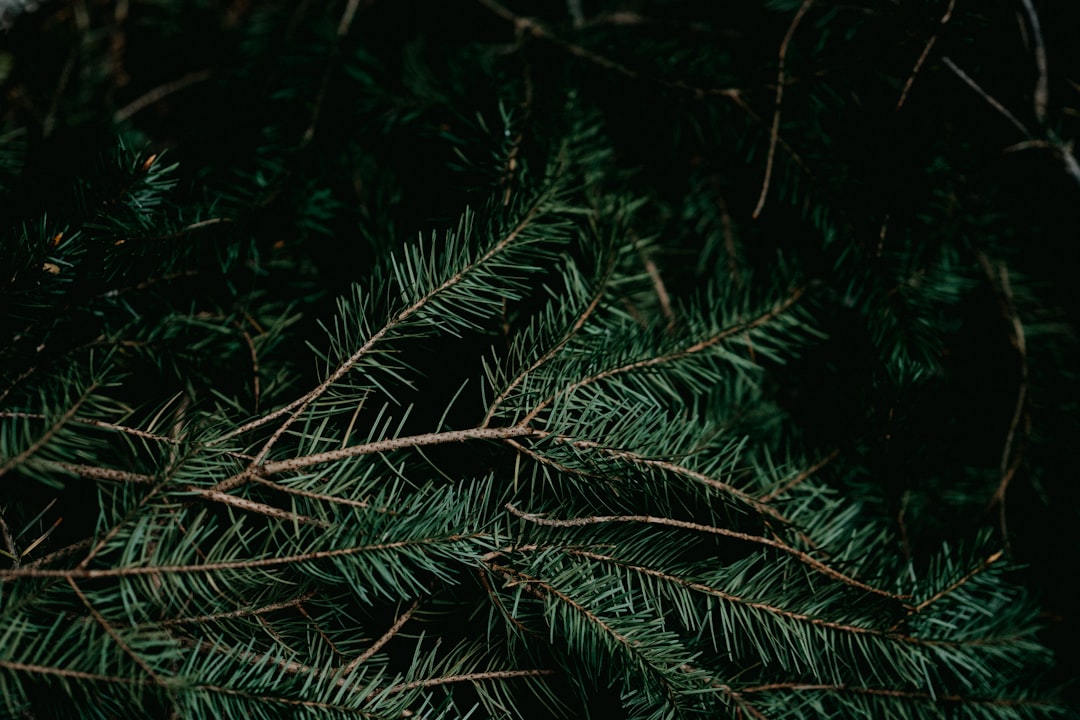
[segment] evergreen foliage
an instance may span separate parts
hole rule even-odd
[[[547,2],[57,0],[7,16],[0,61],[0,700],[0,718],[898,718],[1036,719],[1069,716],[1078,621],[1062,576],[1077,555],[1076,422],[1075,272],[1058,261],[1076,235],[1080,170],[1075,157],[1078,8],[1065,3],[614,0]]]

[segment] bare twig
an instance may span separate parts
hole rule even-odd
[[[1045,122],[1048,103],[1048,78],[1047,55],[1043,39],[1040,20],[1031,0],[1020,0],[1028,19],[1034,44],[1033,52],[1038,73],[1033,96],[1033,106],[1035,117],[1040,124]]]
[[[780,123],[781,107],[785,82],[785,67],[787,51],[797,27],[815,0],[804,0],[791,22],[779,48],[776,95],[775,96],[773,118],[770,131],[770,138],[766,161],[766,168],[761,191],[756,205],[752,213],[754,220],[759,217],[764,206],[770,183],[774,162]]]
[[[207,80],[211,78],[213,74],[209,68],[188,73],[177,79],[153,88],[115,112],[113,121],[119,123],[125,121],[144,109],[157,103],[170,95]]]
[[[988,93],[973,79],[968,75],[947,56],[942,58],[942,62],[948,67],[966,84],[978,94],[1000,114],[1012,124],[1026,137],[1031,137],[1031,133],[1025,125],[1021,122],[995,98]]]
[[[927,41],[912,70],[904,85],[896,107],[897,110],[901,109],[912,86],[918,74],[929,55],[939,36],[942,29],[950,20],[955,7],[956,0],[949,0],[949,4],[945,13],[939,21],[939,26]]]

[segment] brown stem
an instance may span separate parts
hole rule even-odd
[[[557,397],[568,395],[586,386],[614,376],[675,361],[705,350],[733,336],[750,331],[775,319],[795,305],[805,292],[805,288],[798,288],[780,303],[752,320],[728,327],[707,338],[684,348],[603,371],[570,384],[554,395],[543,400],[529,412],[521,422],[521,425],[527,425],[545,408],[551,404]]]
[[[0,570],[0,580],[8,580],[33,577],[37,578],[88,579],[176,574],[211,573],[225,571],[273,567],[387,550],[426,545],[440,542],[451,543],[477,539],[485,536],[480,533],[451,535],[360,546],[292,555],[225,562],[180,565],[130,566],[115,568],[92,569],[83,567],[65,570],[58,570],[23,567],[16,570],[10,569]]]
[[[770,138],[766,161],[765,174],[760,194],[756,205],[752,213],[752,218],[757,219],[760,215],[766,199],[770,183],[773,168],[779,130],[783,93],[785,85],[785,67],[787,51],[797,27],[815,0],[804,0],[793,18],[783,39],[779,49],[776,93],[775,97],[773,118],[770,130]]]
[[[602,516],[593,516],[561,520],[548,519],[536,514],[523,512],[509,503],[505,506],[513,515],[538,525],[553,527],[576,527],[608,523],[639,523],[658,526],[670,527],[732,538],[773,548],[793,557],[804,564],[838,581],[861,590],[902,602],[910,598],[910,595],[901,595],[871,586],[836,570],[806,553],[790,546],[781,541],[719,527],[669,518],[644,515]]]
[[[950,20],[955,7],[956,0],[950,0],[945,13],[939,21],[939,26],[927,41],[904,85],[895,110],[899,110],[902,107],[911,88],[918,74],[929,55],[939,36],[942,29]]]

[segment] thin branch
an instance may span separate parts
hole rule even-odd
[[[74,670],[63,668],[21,663],[0,659],[0,668],[15,672],[37,675],[49,676],[67,679],[127,685],[149,685],[151,681],[143,680],[137,680],[129,678]]]
[[[64,471],[85,478],[135,484],[154,484],[153,476],[109,468],[55,461],[40,460],[33,463],[37,465]]]
[[[752,213],[752,218],[757,219],[760,215],[766,199],[770,183],[779,131],[782,101],[785,84],[785,67],[787,51],[796,29],[815,0],[804,0],[791,22],[779,48],[776,95],[775,95],[773,119],[770,130],[770,138],[766,162],[765,174],[760,194],[756,205]]]
[[[837,684],[790,683],[773,683],[740,689],[740,692],[749,694],[776,691],[810,691],[843,693],[926,701],[938,704],[975,704],[1008,707],[1050,707],[1051,703],[1015,698],[984,698],[956,695],[945,695],[919,691],[882,688],[871,688]]]
[[[500,428],[488,428],[480,427],[471,429],[430,433],[388,439],[265,464],[258,469],[262,475],[272,475],[277,473],[298,470],[313,465],[384,452],[478,439],[502,440],[533,435],[537,432],[528,427],[519,425]]]
[[[520,423],[526,425],[536,418],[539,413],[561,395],[568,395],[588,385],[617,375],[663,364],[684,358],[707,349],[733,336],[750,331],[775,319],[795,305],[805,292],[805,288],[798,288],[780,303],[752,320],[726,328],[707,338],[684,348],[603,371],[568,385],[555,395],[543,400],[529,412]]]
[[[478,0],[479,3],[499,17],[513,25],[516,33],[529,35],[539,40],[549,42],[567,53],[599,67],[635,81],[648,81],[665,88],[678,90],[699,99],[711,96],[720,96],[735,100],[740,92],[733,88],[703,88],[692,86],[682,81],[673,81],[643,74],[602,55],[596,53],[584,47],[568,41],[554,34],[538,21],[517,14],[495,0]]]
[[[969,76],[947,56],[942,58],[942,62],[948,67],[966,84],[978,94],[1000,114],[1012,124],[1026,137],[1031,137],[1031,133],[1026,126],[1022,123],[997,100],[986,92],[976,81]]]
[[[158,86],[148,91],[114,113],[114,122],[119,123],[125,121],[144,109],[162,100],[170,95],[207,80],[212,77],[213,73],[209,68],[189,73],[175,80]]]
[[[295,606],[315,596],[318,591],[310,591],[299,597],[290,600],[257,607],[245,608],[229,611],[198,616],[165,619],[148,624],[154,627],[192,624],[199,625],[217,621],[254,615],[260,615]]]
[[[863,635],[886,636],[884,632],[874,629],[830,621],[786,610],[766,603],[751,601],[705,584],[665,573],[656,569],[626,563],[614,557],[582,550],[568,549],[567,554],[610,563],[639,574],[667,581],[697,592],[719,598],[727,602],[740,605],[799,622],[842,632]]]
[[[947,587],[939,591],[929,598],[921,602],[913,608],[913,612],[920,612],[930,605],[947,596],[998,561],[1003,557],[1004,553],[1001,551],[997,551],[985,559],[977,566]]]
[[[128,656],[159,686],[166,686],[165,681],[123,640],[111,625],[96,609],[72,577],[68,576],[66,580],[80,600],[90,613],[94,619]]]
[[[1033,106],[1035,117],[1040,124],[1045,122],[1048,103],[1048,78],[1047,55],[1043,39],[1040,20],[1031,0],[1020,0],[1023,6],[1028,18],[1032,36],[1035,46],[1033,51],[1038,74],[1033,96]]]
[[[0,580],[10,580],[22,578],[57,578],[92,579],[173,574],[213,573],[231,570],[241,570],[274,567],[374,552],[441,543],[464,542],[486,536],[481,533],[470,533],[407,540],[291,555],[200,564],[133,566],[94,569],[81,567],[56,570],[25,566],[17,570],[11,569],[0,569]]]
[[[97,382],[90,384],[78,399],[73,403],[71,407],[60,416],[47,431],[22,452],[8,460],[0,469],[0,477],[32,456],[53,438],[67,422],[73,418],[83,404],[97,387]]]
[[[12,559],[14,569],[21,565],[21,554],[16,547],[15,542],[8,525],[4,519],[2,511],[0,513],[0,534],[2,534],[4,543]]]
[[[372,509],[370,503],[337,496],[289,487],[259,476],[252,476],[251,481],[281,492],[318,501],[366,509]],[[388,508],[374,508],[375,511],[393,514]]]
[[[868,592],[902,602],[910,598],[910,595],[901,595],[869,585],[845,574],[823,563],[807,553],[792,547],[781,541],[728,529],[670,518],[644,515],[593,516],[561,520],[548,519],[540,515],[521,511],[509,502],[505,506],[513,515],[538,525],[552,527],[578,527],[596,524],[613,523],[639,523],[657,526],[669,527],[727,537],[773,548],[791,556],[806,565],[837,581]]]
[[[130,427],[94,419],[73,417],[69,419],[70,423],[90,426],[156,441],[178,444],[179,440]],[[44,420],[48,417],[39,413],[20,412],[0,411],[0,418],[7,418],[11,419],[20,418]]]
[[[639,658],[652,672],[664,687],[669,699],[675,700],[675,693],[669,681],[641,651],[639,642],[619,632],[606,621],[579,602],[549,583],[527,575],[515,569],[491,563],[490,567],[514,584],[521,583],[531,592],[539,598],[554,597],[588,620],[613,638],[628,652]]]
[[[211,446],[227,440],[273,421],[286,414],[291,413],[284,423],[279,427],[257,455],[253,465],[261,461],[276,441],[304,410],[344,376],[379,342],[390,332],[428,304],[435,297],[460,283],[471,271],[485,263],[509,246],[527,228],[548,198],[549,193],[545,192],[539,196],[530,209],[516,226],[482,255],[393,317],[390,321],[374,334],[319,385],[304,395],[277,410],[249,422],[212,441]]]
[[[658,299],[660,303],[662,312],[668,321],[668,327],[670,330],[674,326],[676,319],[671,304],[670,296],[657,267],[653,260],[643,254],[643,260],[645,268],[653,284]]]
[[[331,527],[330,523],[316,518],[291,512],[275,507],[225,493],[189,486],[187,490],[207,500],[227,505],[241,510],[291,522],[325,528]]]
[[[493,680],[502,680],[526,677],[537,677],[554,675],[556,670],[540,668],[538,669],[512,670],[477,672],[415,681],[391,687],[385,691],[389,694],[398,694],[406,691],[461,682],[473,682]]]
[[[999,465],[1001,478],[987,508],[998,506],[1000,524],[1003,540],[1008,550],[1009,542],[1007,530],[1005,497],[1010,483],[1020,466],[1022,457],[1018,452],[1014,458],[1014,445],[1017,433],[1026,408],[1029,375],[1025,332],[1016,307],[1007,267],[1004,263],[995,265],[984,253],[979,253],[979,260],[998,294],[1002,314],[1010,329],[1010,340],[1019,357],[1019,376],[1016,400],[1006,435]]]
[[[743,502],[786,525],[791,525],[792,521],[764,501],[754,497],[735,487],[705,474],[670,461],[649,458],[630,451],[604,447],[599,443],[593,441],[577,440],[563,436],[554,436],[543,431],[534,431],[537,437],[547,438],[582,449],[596,450],[608,456],[626,460],[634,464],[657,468],[686,477],[718,490]]]
[[[939,36],[941,31],[950,20],[955,7],[956,0],[949,0],[949,4],[945,13],[939,21],[939,26],[927,41],[912,70],[904,85],[895,110],[901,109],[912,86],[918,74],[929,55]]]
[[[395,636],[414,614],[420,603],[420,597],[412,602],[407,610],[400,615],[386,632],[360,655],[348,663],[341,671],[341,675],[348,675],[378,652]]]
[[[820,460],[796,475],[790,480],[767,493],[759,499],[761,502],[766,503],[770,502],[780,495],[784,494],[803,482],[837,458],[840,453],[838,448],[832,451]]]
[[[577,334],[596,310],[603,298],[607,281],[611,268],[610,264],[589,304],[585,308],[578,316],[572,326],[558,343],[552,347],[527,368],[521,371],[503,390],[494,400],[488,410],[480,427],[487,427],[491,420],[496,410],[525,378],[557,355]]]

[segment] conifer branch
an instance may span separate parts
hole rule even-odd
[[[492,671],[470,673],[425,679],[392,686],[385,691],[389,694],[394,694],[424,688],[462,682],[475,682],[512,679],[527,677],[537,677],[553,675],[557,672],[553,669],[537,668],[533,669]]]
[[[551,584],[539,578],[535,578],[512,568],[491,563],[490,567],[513,583],[524,583],[531,593],[542,599],[553,598],[587,620],[593,626],[601,630],[603,634],[611,638],[628,654],[637,658],[652,671],[651,673],[663,687],[666,696],[672,705],[677,705],[676,691],[662,672],[668,668],[657,667],[651,659],[642,651],[641,642],[633,639],[620,632],[610,624],[587,607]]]
[[[228,611],[204,615],[174,618],[167,618],[148,625],[155,626],[159,624],[163,626],[190,625],[203,625],[224,620],[265,614],[297,606],[303,602],[315,596],[317,591],[312,590],[296,598],[256,607],[244,608]]]
[[[32,675],[84,681],[133,686],[149,685],[154,682],[146,679],[142,680],[125,677],[76,670],[68,668],[29,664],[0,659],[0,667],[12,672]]]
[[[347,676],[377,653],[395,636],[414,614],[420,603],[420,598],[416,598],[410,605],[395,621],[387,631],[362,653],[342,668],[342,675]]]
[[[151,668],[147,662],[136,653],[120,636],[108,621],[103,617],[86,596],[72,577],[68,576],[66,581],[89,612],[93,618],[121,649],[126,655],[132,659],[139,668],[144,671],[156,685],[165,686],[166,682]]]
[[[834,449],[820,460],[796,475],[790,480],[782,484],[759,498],[760,502],[767,503],[788,492],[816,473],[837,458],[840,453],[839,449]]]
[[[521,371],[500,393],[491,403],[480,427],[487,427],[497,409],[527,377],[558,355],[580,331],[599,306],[605,293],[607,280],[611,267],[609,262],[609,269],[605,274],[591,300],[560,340],[543,354],[527,368]]]
[[[440,543],[457,543],[477,540],[488,536],[483,533],[469,533],[357,546],[276,557],[267,557],[221,562],[206,562],[198,564],[131,566],[104,568],[45,569],[25,566],[18,569],[0,569],[0,581],[28,578],[94,579],[181,574],[211,573],[225,571],[276,567],[382,551],[425,546]]]
[[[338,496],[293,488],[256,475],[251,477],[251,481],[265,486],[274,490],[299,497],[303,497],[321,502],[365,509],[373,509],[379,512],[390,514],[396,514],[388,508],[372,508],[368,501],[355,500]]]
[[[260,462],[290,425],[300,416],[309,405],[321,396],[355,366],[377,344],[391,331],[409,319],[442,293],[457,285],[468,275],[506,249],[522,234],[540,211],[552,191],[550,186],[547,191],[539,195],[519,222],[503,237],[473,261],[394,316],[389,322],[376,332],[330,374],[323,382],[306,394],[279,409],[247,423],[225,434],[210,443],[215,444],[243,434],[291,413],[285,422],[281,424],[256,456],[253,465]],[[218,490],[229,489],[218,486]]]
[[[596,441],[578,440],[564,436],[552,435],[544,431],[537,430],[533,432],[534,437],[552,439],[556,442],[569,445],[579,449],[594,450],[607,456],[621,459],[640,466],[657,468],[678,475],[689,478],[706,486],[711,487],[752,507],[759,512],[769,516],[786,526],[793,526],[793,522],[765,500],[759,499],[727,483],[700,472],[671,461],[646,457],[632,451],[606,447]]]
[[[664,365],[706,350],[729,338],[765,325],[785,313],[798,302],[805,292],[805,286],[796,289],[784,300],[772,308],[751,320],[725,328],[709,337],[677,350],[605,370],[567,385],[556,394],[543,400],[530,410],[522,420],[520,425],[528,425],[547,407],[559,397],[569,395],[586,386],[619,375],[643,369]]]
[[[719,527],[670,518],[647,515],[592,516],[562,520],[550,519],[537,514],[524,512],[509,503],[505,506],[513,515],[538,525],[552,527],[578,527],[596,524],[615,523],[639,523],[680,529],[732,538],[773,548],[791,556],[804,564],[833,579],[856,588],[897,601],[904,602],[910,599],[910,595],[898,594],[866,584],[831,567],[805,552],[799,550],[781,541]]]
[[[75,402],[39,437],[29,446],[19,454],[11,458],[0,467],[0,477],[13,468],[23,463],[48,443],[76,414],[82,405],[97,388],[98,384],[94,382],[89,385]]]
[[[774,683],[750,687],[740,688],[740,692],[748,694],[781,691],[792,691],[844,693],[922,701],[940,705],[986,705],[1004,707],[1054,707],[1049,703],[1019,698],[992,698],[951,694],[937,694],[928,692],[885,688],[872,688],[849,685],[800,683]]]
[[[153,484],[155,480],[152,476],[109,468],[56,461],[35,460],[31,463],[43,467],[52,468],[90,479],[137,484]]]
[[[943,598],[965,585],[976,576],[983,572],[1003,557],[1004,553],[1001,551],[997,551],[985,559],[978,565],[963,576],[925,600],[919,603],[912,608],[912,612],[918,613]]]
[[[72,417],[67,421],[74,425],[85,425],[154,441],[174,444],[180,442],[177,439],[114,423],[88,418]],[[0,411],[0,419],[25,419],[46,420],[47,416],[40,413],[4,411]]]
[[[524,437],[534,435],[536,431],[524,426],[519,425],[501,428],[488,428],[480,427],[464,430],[436,432],[377,441],[285,460],[266,463],[257,469],[263,476],[297,470],[314,465],[367,455],[405,449],[460,442],[476,439],[501,440]]]
[[[751,601],[705,584],[663,572],[656,569],[629,563],[612,556],[571,548],[565,551],[568,555],[582,557],[614,565],[618,567],[644,576],[656,578],[700,593],[718,598],[727,602],[755,609],[779,617],[840,632],[860,635],[887,636],[883,632],[877,629],[830,621],[791,611],[767,603]]]
[[[268,505],[225,493],[189,486],[187,490],[205,499],[239,509],[292,523],[306,524],[322,528],[329,528],[332,524],[319,519],[291,512]]]

